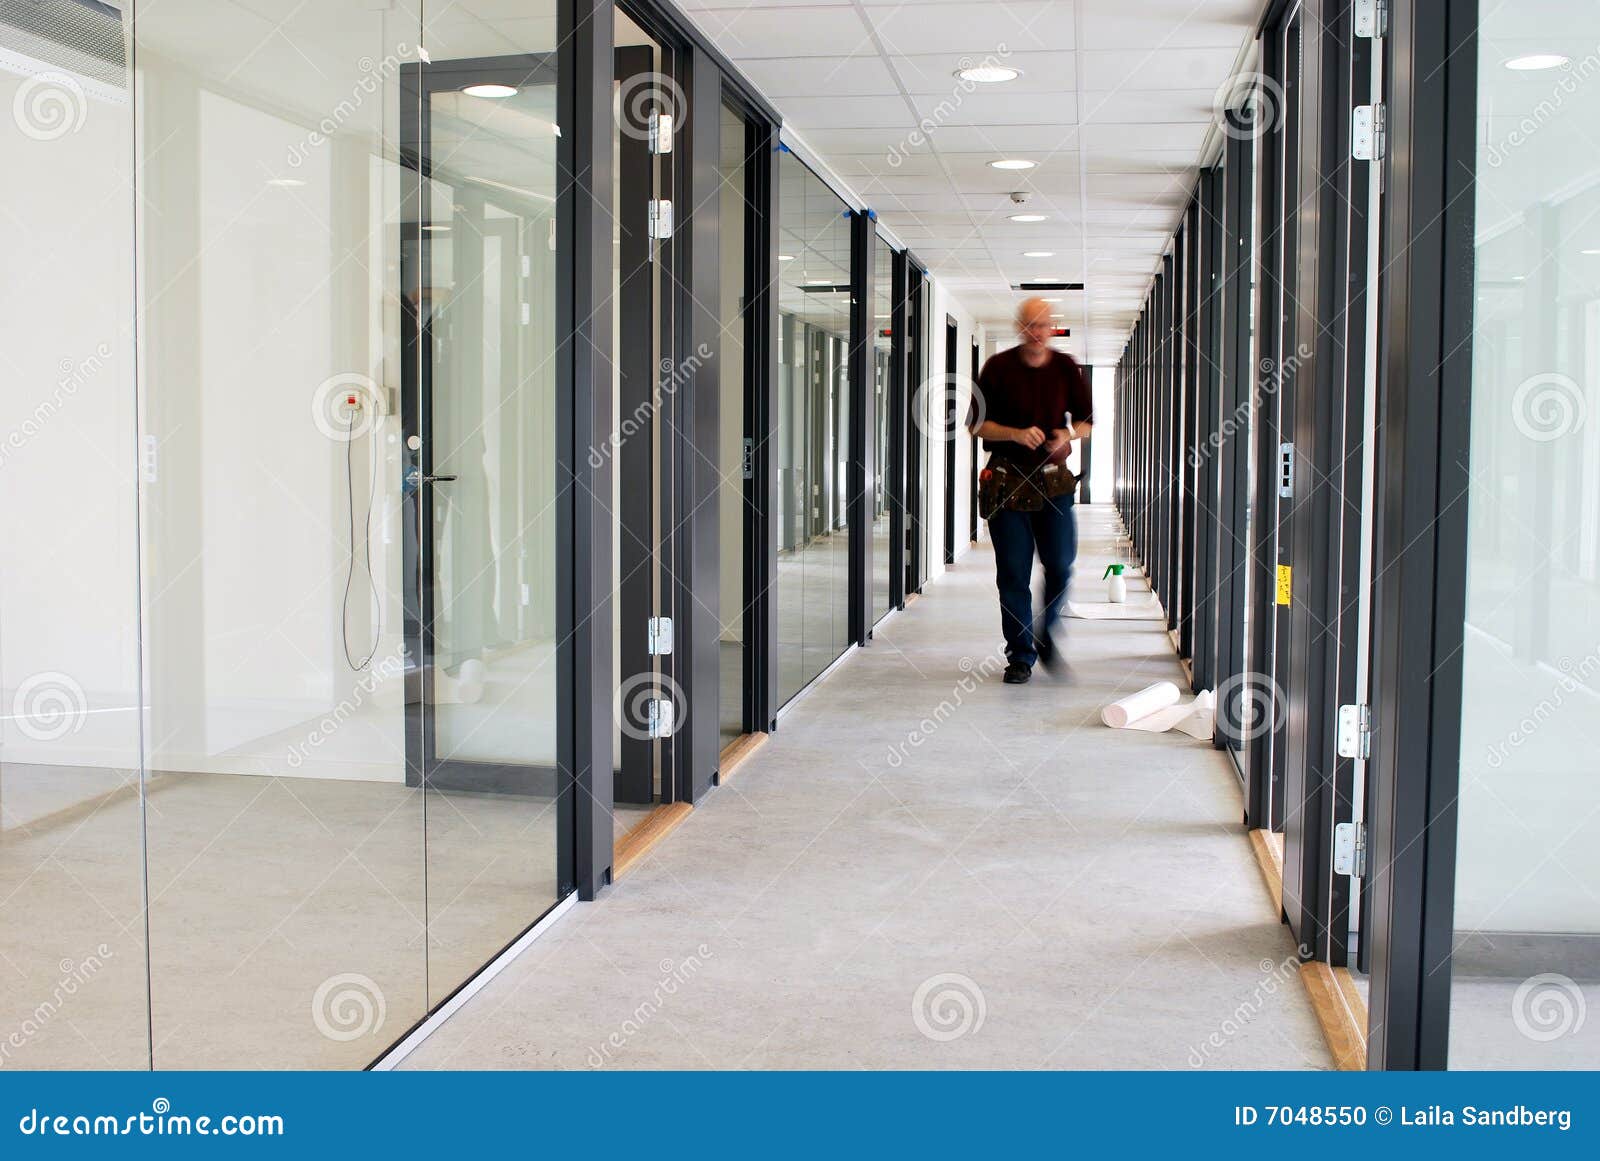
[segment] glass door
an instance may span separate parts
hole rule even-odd
[[[557,481],[556,278],[556,59],[553,45],[539,43],[506,53],[504,36],[482,42],[459,31],[433,39],[430,63],[409,66],[405,80],[418,99],[407,103],[406,159],[421,175],[404,209],[403,242],[406,536],[415,538],[416,589],[407,603],[407,645],[416,666],[407,696],[409,774],[425,788],[429,1001],[438,1004],[571,887],[571,792],[558,773],[557,576],[562,505]]]

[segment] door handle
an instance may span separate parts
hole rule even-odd
[[[424,482],[435,483],[452,482],[457,480],[459,476],[452,474],[442,474],[440,475],[427,475],[423,477]]]

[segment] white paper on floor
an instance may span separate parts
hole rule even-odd
[[[1214,696],[1211,690],[1201,691],[1192,702],[1182,703],[1178,687],[1169,680],[1155,683],[1105,707],[1102,712],[1103,723],[1114,729],[1133,729],[1145,732],[1163,732],[1176,729],[1196,739],[1210,739],[1214,723]]]
[[[1130,594],[1130,599],[1124,603],[1101,602],[1085,603],[1068,601],[1067,616],[1085,619],[1136,619],[1141,620],[1164,619],[1164,614],[1158,602],[1151,596]]]

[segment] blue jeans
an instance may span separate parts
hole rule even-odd
[[[1008,661],[1032,666],[1038,657],[1037,640],[1052,630],[1067,592],[1077,548],[1077,537],[1071,493],[1046,501],[1041,511],[1027,512],[1001,509],[992,514],[988,522],[997,564],[997,580]],[[1042,608],[1036,620],[1032,614],[1031,580],[1035,550],[1044,569],[1045,582]]]

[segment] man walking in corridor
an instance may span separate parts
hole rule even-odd
[[[1008,664],[1003,678],[1007,684],[1027,683],[1036,659],[1056,671],[1060,656],[1052,632],[1068,587],[1078,544],[1073,506],[1076,482],[1066,465],[1072,439],[1088,437],[1093,422],[1091,389],[1075,359],[1049,345],[1054,326],[1049,304],[1037,297],[1022,302],[1016,319],[1021,343],[988,359],[975,386],[969,429],[982,440],[989,457],[980,483],[981,506],[987,518],[996,559],[997,581]],[[1036,618],[1032,608],[1031,579],[1035,554],[1044,567],[1043,602]]]

